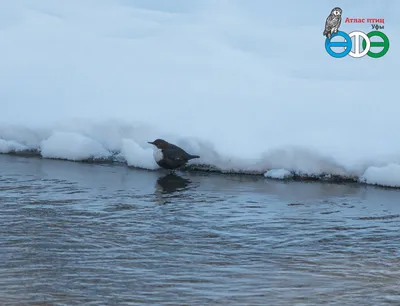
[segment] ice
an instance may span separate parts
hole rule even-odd
[[[349,3],[344,1],[333,4],[309,0],[298,3],[287,0],[278,2],[233,0],[227,1],[195,0],[191,1],[87,0],[52,1],[4,0],[0,2],[0,107],[0,150],[4,153],[34,149],[44,157],[73,160],[98,159],[114,159],[135,167],[156,170],[149,141],[162,138],[181,146],[191,154],[201,155],[200,159],[191,161],[191,166],[225,172],[242,172],[268,175],[270,169],[284,169],[298,176],[367,178],[367,183],[400,186],[394,174],[399,168],[393,167],[385,182],[386,167],[400,163],[400,143],[398,139],[400,105],[397,100],[400,60],[397,43],[400,22],[396,14],[400,9],[399,1]],[[335,59],[326,54],[322,33],[326,19],[333,6],[342,6],[344,17],[385,18],[385,32],[392,43],[389,51],[383,58]],[[355,30],[370,31],[370,24],[347,24],[343,22],[340,29],[348,32]]]

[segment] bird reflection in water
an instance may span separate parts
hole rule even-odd
[[[161,187],[161,192],[164,193],[174,193],[178,191],[182,191],[186,190],[190,188],[191,181],[187,179],[185,179],[174,173],[170,173],[162,177],[157,180],[157,186]]]

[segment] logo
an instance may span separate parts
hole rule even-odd
[[[367,18],[346,18],[344,23],[370,23],[373,30],[367,33],[358,30],[347,33],[343,31],[339,31],[342,19],[342,9],[338,7],[334,7],[326,19],[325,28],[323,34],[326,38],[325,43],[325,48],[329,55],[336,58],[342,58],[348,55],[354,58],[360,58],[366,55],[372,58],[379,58],[383,56],[388,52],[390,44],[387,35],[378,30],[384,29],[384,19]],[[342,41],[332,40],[337,37],[341,37]],[[370,40],[375,37],[378,38],[378,41]],[[343,51],[339,52],[337,48],[342,48]]]

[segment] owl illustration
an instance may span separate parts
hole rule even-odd
[[[327,17],[325,25],[325,29],[323,33],[329,40],[330,38],[333,33],[337,33],[341,23],[342,8],[336,7],[334,8],[333,8],[329,16]]]

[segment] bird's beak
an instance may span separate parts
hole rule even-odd
[[[152,142],[147,142],[150,144],[154,145],[154,143]]]

